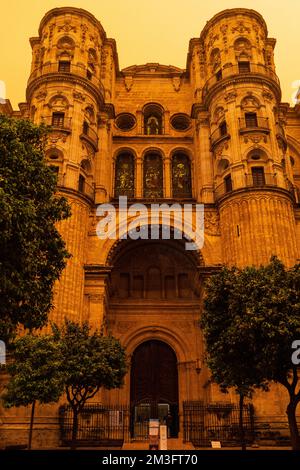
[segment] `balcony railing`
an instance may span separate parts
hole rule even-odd
[[[220,71],[216,74],[207,80],[203,89],[203,97],[207,94],[211,87],[222,80],[230,77],[239,75],[256,74],[262,75],[268,77],[274,81],[280,86],[279,79],[273,70],[266,66],[261,64],[257,64],[249,63],[250,70],[244,70],[240,69],[238,64],[222,68],[222,72],[220,75]]]
[[[217,144],[222,141],[230,138],[230,136],[227,129],[220,129],[219,127],[211,134],[210,139],[212,149],[216,144]]]
[[[284,129],[282,125],[277,123],[276,126],[276,135],[277,139],[281,141],[286,151],[287,147],[287,141]]]
[[[250,174],[245,174],[244,184],[238,186],[232,180],[230,185],[224,181],[218,185],[215,189],[215,199],[218,200],[227,194],[229,194],[236,190],[239,190],[247,188],[256,188],[258,189],[270,187],[278,187],[281,189],[285,189],[291,193],[294,198],[295,194],[295,190],[291,182],[286,178],[286,187],[278,186],[276,175],[273,173],[265,173],[260,175]]]
[[[64,130],[71,131],[72,125],[72,118],[70,117],[65,117],[61,119],[53,120],[53,116],[43,116],[41,119],[41,123],[50,126],[54,129],[59,129]]]
[[[98,136],[94,129],[88,126],[83,126],[83,128],[80,138],[85,139],[90,143],[91,143],[95,150],[98,150]]]
[[[239,125],[240,133],[246,132],[254,130],[255,131],[259,130],[268,134],[270,130],[268,118],[260,117],[256,117],[256,119],[252,120],[250,119],[248,120],[244,118],[239,118]]]
[[[90,184],[86,181],[84,181],[84,185],[83,183],[81,190],[78,189],[78,184],[75,188],[69,183],[66,181],[66,177],[62,174],[58,174],[57,179],[57,186],[59,187],[63,187],[69,189],[76,190],[80,192],[88,197],[93,200],[95,195],[95,190],[94,186]]]
[[[265,173],[257,177],[256,175],[250,174],[245,174],[245,179],[247,188],[248,187],[257,187],[255,188],[270,186],[277,186],[277,182],[276,177],[274,173]]]
[[[28,80],[28,84],[37,78],[49,74],[59,74],[65,77],[69,75],[75,75],[84,78],[89,82],[90,82],[101,91],[104,97],[104,88],[100,80],[85,67],[80,65],[70,64],[70,69],[68,70],[59,69],[59,63],[51,63],[49,64],[45,64],[39,67],[32,72]]]

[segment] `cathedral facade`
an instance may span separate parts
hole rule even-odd
[[[95,328],[101,328],[119,338],[127,352],[130,366],[123,389],[109,392],[103,390],[95,400],[104,404],[118,404],[130,407],[133,422],[145,413],[151,416],[146,404],[154,403],[173,417],[173,434],[183,436],[185,403],[235,403],[235,394],[223,395],[211,381],[205,362],[205,350],[199,322],[203,305],[204,281],[223,265],[243,267],[268,263],[274,253],[289,267],[300,259],[300,106],[281,102],[281,90],[274,63],[275,39],[269,38],[266,23],[260,14],[253,10],[235,9],[222,11],[207,22],[199,37],[190,40],[185,69],[152,63],[119,69],[116,42],[107,36],[100,22],[90,13],[82,9],[66,7],[51,10],[42,19],[37,37],[31,38],[32,66],[26,89],[26,103],[21,103],[19,111],[13,111],[8,100],[1,108],[2,112],[52,126],[45,157],[58,176],[58,191],[69,199],[73,216],[60,224],[60,231],[72,256],[55,288],[55,307],[51,314],[52,321],[62,323],[65,317],[77,321],[87,321]],[[193,218],[197,204],[204,204],[204,242],[201,249],[186,251],[184,238],[132,240],[127,234],[128,228],[119,205],[119,196],[127,196],[129,204],[142,203],[149,208],[151,203],[189,205]],[[287,401],[286,390],[273,385],[269,393],[258,392],[253,399],[254,414],[257,424],[280,427],[288,433],[285,412]],[[59,445],[58,405],[39,407],[34,440],[37,446]],[[0,429],[8,443],[15,442],[16,432],[25,441],[29,412],[23,410],[2,411]],[[102,239],[97,236],[97,206],[108,202],[115,208],[118,228],[116,237]],[[177,230],[174,219],[171,234]]]

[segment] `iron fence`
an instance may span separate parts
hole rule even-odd
[[[130,418],[129,407],[121,405],[107,406],[97,403],[85,405],[84,409],[80,413],[78,419],[78,429],[76,442],[78,446],[120,446],[129,439],[129,430]],[[73,414],[71,407],[68,405],[62,405],[59,411],[60,437],[63,445],[70,445],[72,436]]]
[[[221,441],[222,446],[235,446],[240,445],[239,412],[239,406],[234,404],[215,403],[207,404],[197,401],[189,401],[183,403],[183,420],[184,442],[192,442],[195,447],[207,447],[211,445],[211,441]],[[252,443],[254,439],[254,414],[252,405],[244,405],[243,410],[245,440],[248,444]]]

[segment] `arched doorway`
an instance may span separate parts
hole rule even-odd
[[[163,341],[155,340],[151,340],[143,343],[136,348],[132,357],[131,366],[131,385],[130,390],[131,412],[131,434],[135,437],[140,437],[147,434],[149,419],[159,419],[161,423],[167,423],[169,430],[169,437],[177,437],[178,433],[178,382],[177,359],[175,353],[172,348]]]

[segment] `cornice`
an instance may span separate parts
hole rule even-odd
[[[284,198],[289,200],[294,205],[295,201],[293,195],[286,189],[276,186],[271,186],[267,187],[260,188],[256,187],[245,187],[237,189],[225,194],[217,200],[217,204],[219,208],[226,203],[231,204],[235,198],[239,200],[244,197],[249,198],[257,196],[263,197],[269,193],[274,193],[279,196],[284,196]]]
[[[45,28],[46,23],[55,18],[61,16],[69,14],[70,15],[75,15],[84,17],[95,26],[98,28],[100,34],[103,41],[107,40],[106,39],[106,33],[100,22],[91,13],[86,10],[80,8],[72,7],[61,7],[55,8],[50,10],[45,14],[40,23],[39,30],[39,36],[41,36],[44,26]]]
[[[262,85],[267,84],[273,91],[278,103],[281,101],[281,89],[279,84],[278,84],[272,79],[264,75],[250,72],[252,73],[240,75],[236,75],[229,77],[223,79],[211,86],[209,90],[203,98],[203,102],[207,108],[209,104],[214,95],[222,90],[224,92],[226,87],[230,85],[234,85],[242,83],[256,83]]]
[[[233,9],[227,9],[220,12],[215,15],[207,22],[200,35],[200,38],[203,42],[211,27],[212,27],[223,19],[226,19],[232,17],[236,17],[239,15],[249,16],[250,17],[257,20],[263,28],[267,38],[268,32],[266,23],[262,15],[256,11],[251,9],[241,8],[235,8]]]
[[[33,80],[27,85],[26,94],[26,99],[28,102],[31,100],[33,92],[39,87],[46,83],[57,82],[61,83],[63,82],[77,84],[81,86],[86,89],[95,96],[100,106],[104,105],[104,96],[98,88],[89,81],[89,80],[79,76],[71,74],[65,76],[59,73],[53,73],[49,74],[45,74]]]
[[[152,144],[154,146],[159,144],[163,144],[167,142],[178,143],[189,143],[187,144],[193,143],[194,139],[192,136],[181,136],[183,137],[176,136],[176,137],[168,135],[150,136],[143,135],[129,136],[123,136],[113,135],[113,142],[124,143],[130,145],[131,142],[134,143]]]

